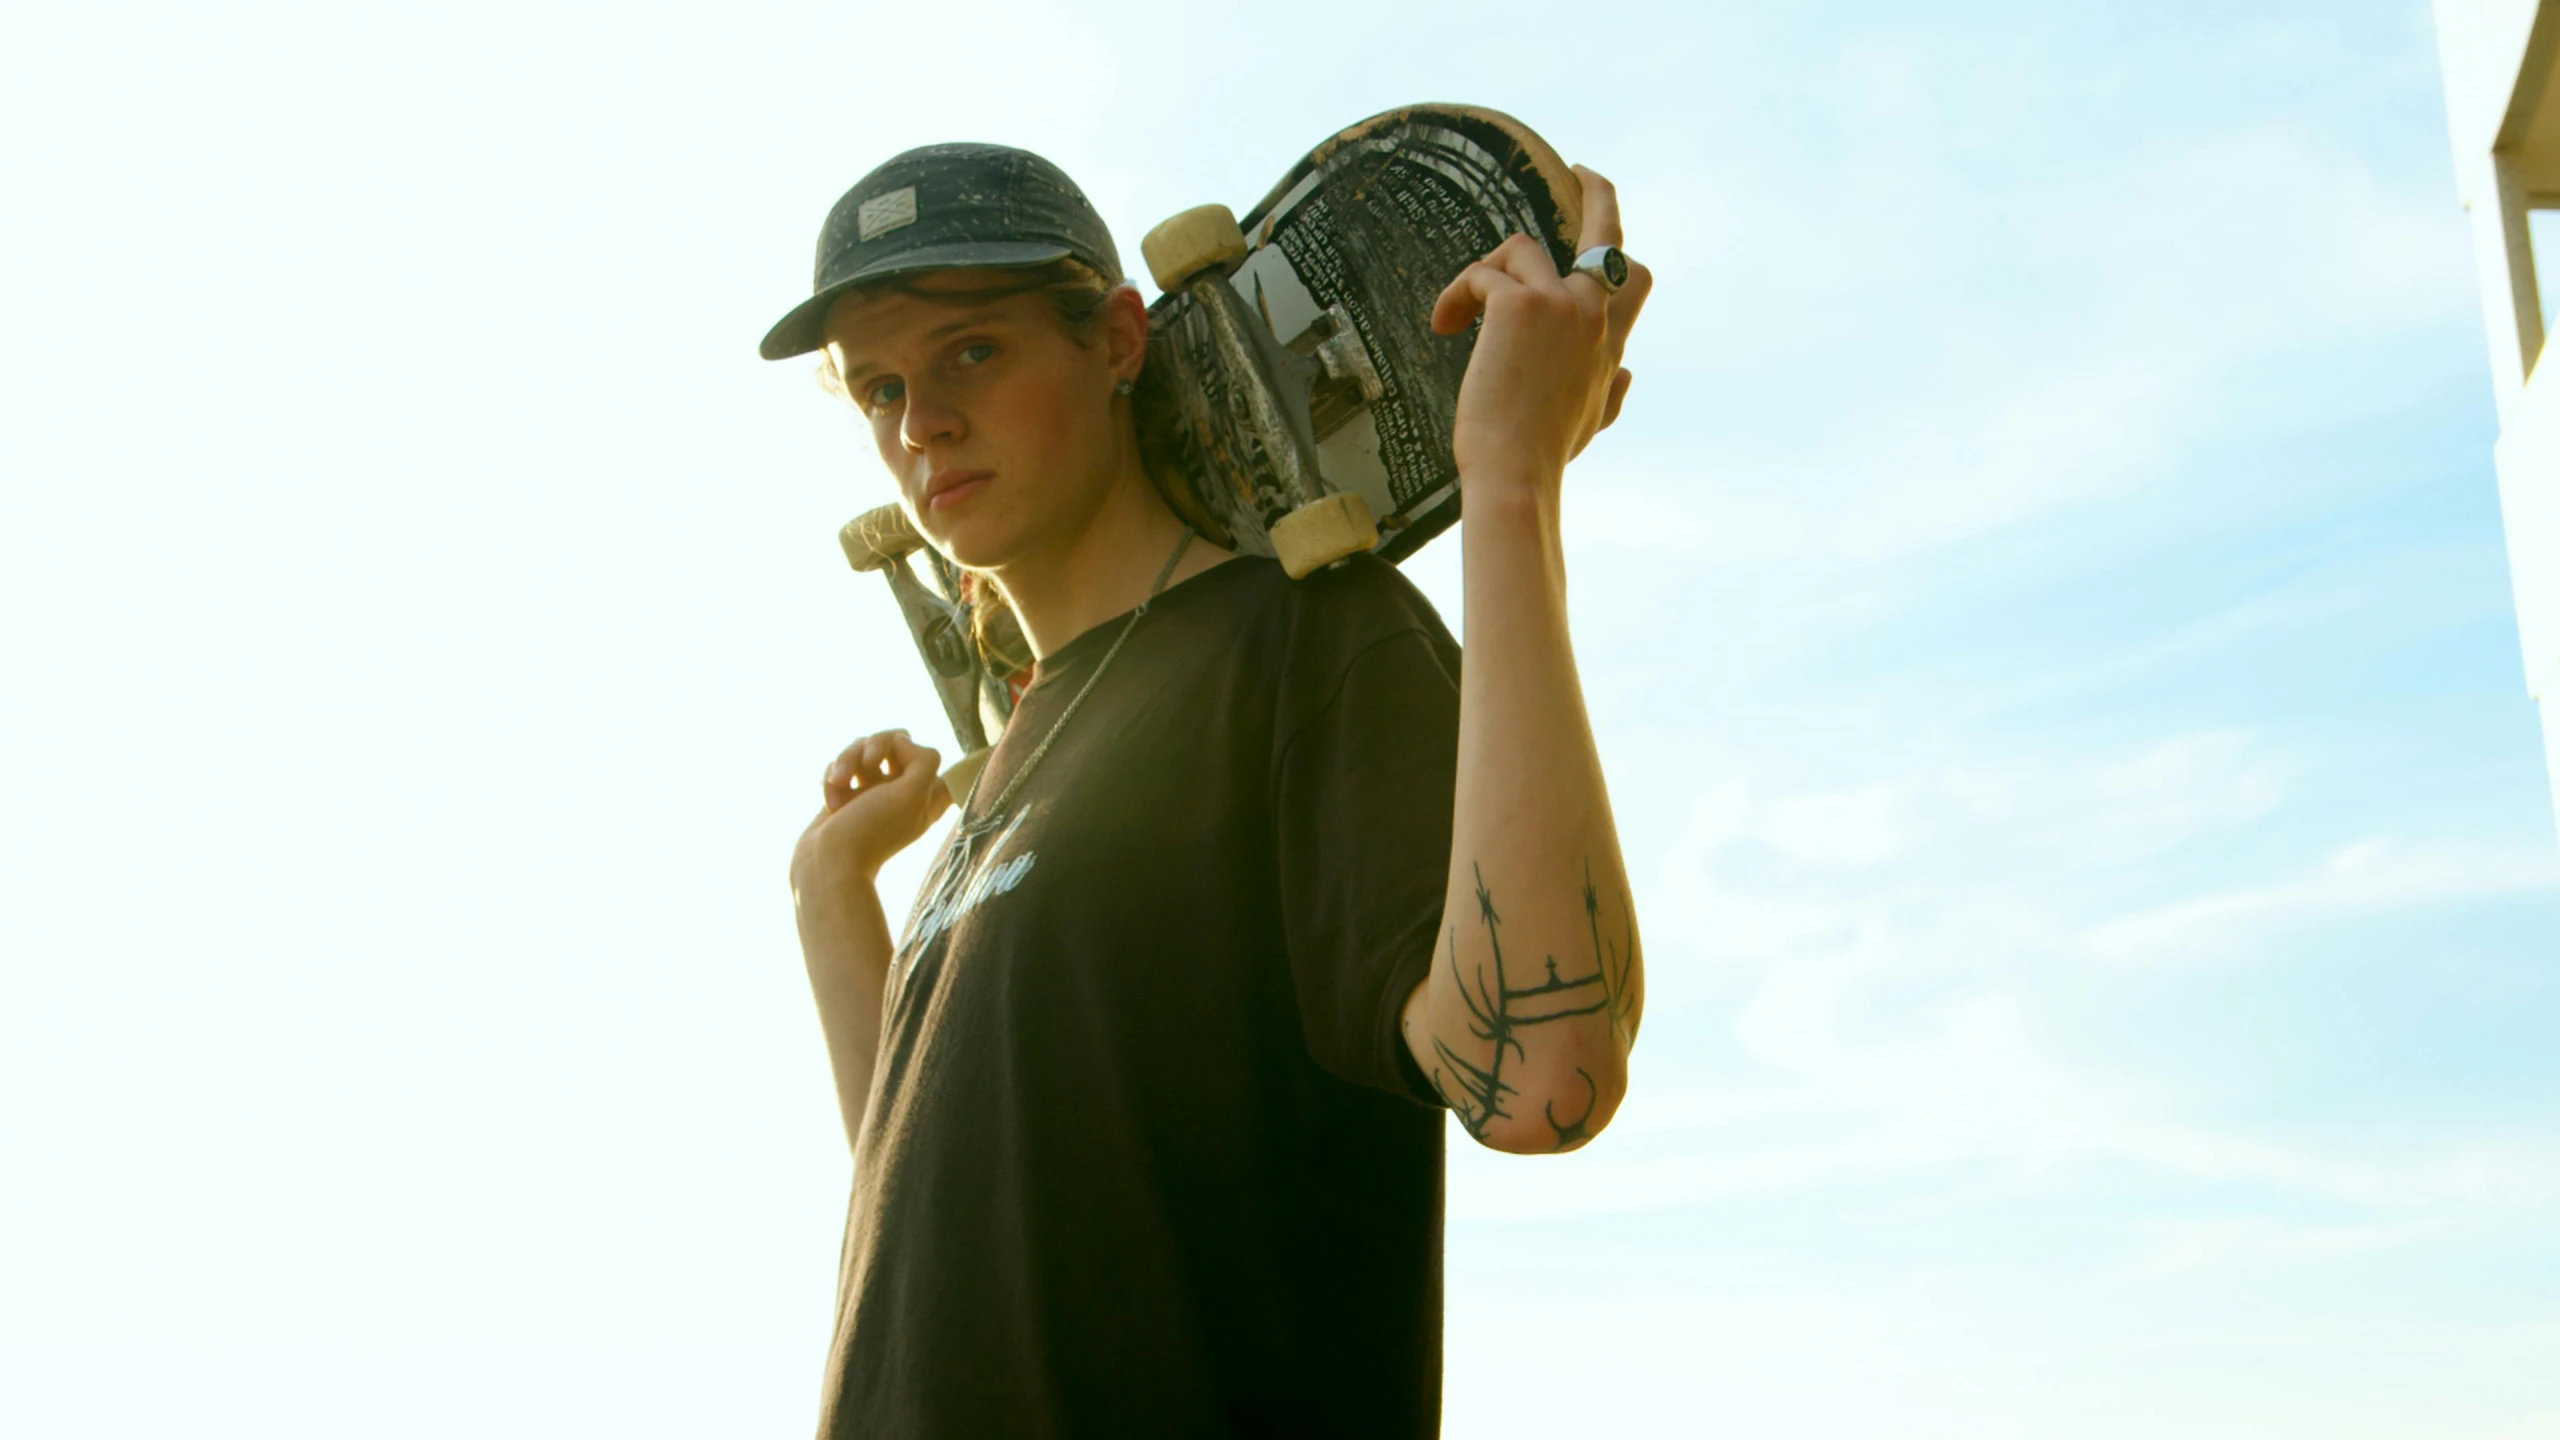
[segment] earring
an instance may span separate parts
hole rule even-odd
[[[1115,389],[1115,394],[1122,397],[1130,396],[1135,388],[1132,380],[1124,378],[1117,382]]]

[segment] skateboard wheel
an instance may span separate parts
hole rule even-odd
[[[883,570],[923,546],[923,541],[901,506],[888,505],[864,513],[847,522],[839,531],[839,540],[848,561],[856,571],[867,572]]]
[[[1224,269],[1245,256],[1248,247],[1232,211],[1225,205],[1211,204],[1180,212],[1157,225],[1142,239],[1141,252],[1159,289],[1170,294],[1209,268]]]
[[[1342,558],[1373,549],[1379,536],[1366,500],[1357,493],[1335,492],[1294,511],[1269,528],[1269,539],[1289,578],[1300,579]]]
[[[964,805],[977,778],[991,754],[991,747],[982,747],[969,752],[944,770],[938,778],[955,805]]]

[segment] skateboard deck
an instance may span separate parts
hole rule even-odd
[[[1151,350],[1139,397],[1151,471],[1177,510],[1222,545],[1272,555],[1274,530],[1290,513],[1319,498],[1293,473],[1297,435],[1275,434],[1253,392],[1267,383],[1290,430],[1302,415],[1319,489],[1358,496],[1378,532],[1371,549],[1398,562],[1455,522],[1459,506],[1450,427],[1474,335],[1436,336],[1428,323],[1435,298],[1458,273],[1517,232],[1539,239],[1561,271],[1571,266],[1579,240],[1579,184],[1555,152],[1521,123],[1488,109],[1421,104],[1383,113],[1339,133],[1301,159],[1239,223],[1244,252],[1202,256],[1224,264],[1224,289],[1242,302],[1245,336],[1223,335],[1227,301],[1208,277],[1188,276],[1163,240],[1186,216],[1159,226],[1143,247],[1164,295],[1151,308]]]
[[[1133,398],[1148,474],[1173,508],[1209,539],[1240,552],[1277,556],[1294,578],[1366,549],[1399,563],[1459,519],[1460,498],[1451,440],[1455,406],[1475,335],[1436,336],[1428,324],[1435,297],[1464,269],[1516,233],[1535,237],[1562,271],[1571,267],[1580,240],[1579,183],[1551,147],[1516,119],[1475,107],[1418,104],[1377,115],[1338,133],[1300,159],[1240,221],[1222,205],[1189,210],[1156,227],[1141,246],[1162,294],[1150,307],[1150,349]],[[964,757],[944,778],[960,798],[1009,715],[1018,671],[987,662],[971,639],[969,577],[922,542],[903,510],[891,505],[848,521],[839,537],[854,568],[884,573],[934,680]]]

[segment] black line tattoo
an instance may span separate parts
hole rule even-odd
[[[1480,923],[1485,927],[1492,964],[1490,977],[1480,961],[1470,974],[1459,962],[1456,926],[1449,931],[1450,970],[1469,1013],[1468,1034],[1492,1047],[1488,1062],[1479,1064],[1458,1053],[1444,1037],[1435,1036],[1432,1081],[1470,1135],[1482,1142],[1494,1122],[1510,1115],[1503,1102],[1519,1092],[1503,1077],[1507,1059],[1527,1060],[1520,1032],[1524,1027],[1603,1013],[1622,1044],[1631,1041],[1629,980],[1636,955],[1630,907],[1626,945],[1605,944],[1599,927],[1597,895],[1586,860],[1583,901],[1593,940],[1593,972],[1573,977],[1561,976],[1555,956],[1545,956],[1543,980],[1517,989],[1511,986],[1501,948],[1501,918],[1478,865],[1474,867]],[[1597,1084],[1586,1070],[1576,1067],[1588,1090],[1580,1115],[1559,1120],[1552,1098],[1542,1108],[1559,1150],[1586,1141],[1597,1100]]]
[[[1587,858],[1585,865],[1584,906],[1591,931],[1593,951],[1605,991],[1613,1031],[1621,1046],[1632,1048],[1634,1037],[1631,1021],[1633,997],[1628,981],[1638,952],[1631,905],[1625,907],[1625,942],[1622,948],[1604,944],[1599,929],[1599,904]]]
[[[1586,1069],[1576,1066],[1576,1073],[1584,1079],[1587,1089],[1587,1099],[1581,1115],[1569,1122],[1560,1122],[1555,1115],[1553,1099],[1546,1101],[1545,1117],[1555,1136],[1555,1148],[1561,1150],[1588,1138],[1588,1123],[1596,1106],[1597,1092],[1596,1084]]]

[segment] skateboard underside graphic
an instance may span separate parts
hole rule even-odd
[[[1152,307],[1151,368],[1162,361],[1161,383],[1147,387],[1141,427],[1157,444],[1150,458],[1170,499],[1191,501],[1212,537],[1255,553],[1285,552],[1288,515],[1333,493],[1358,496],[1378,533],[1370,547],[1392,562],[1412,553],[1458,517],[1450,428],[1473,337],[1434,335],[1428,317],[1442,288],[1513,233],[1538,238],[1561,269],[1571,266],[1578,234],[1578,189],[1569,171],[1531,131],[1491,111],[1420,105],[1372,117],[1313,150],[1229,233],[1229,245],[1182,243],[1224,218],[1223,206],[1185,213],[1147,237],[1146,256],[1165,295]]]

